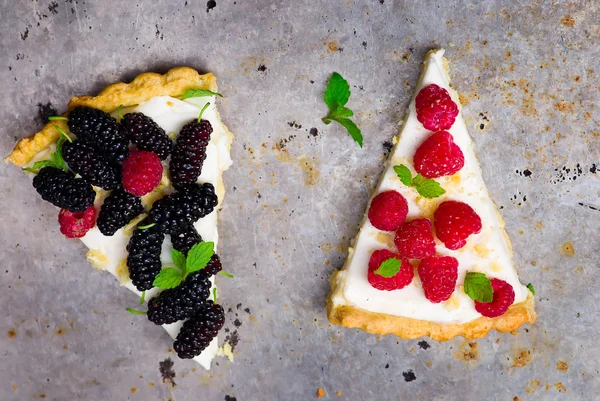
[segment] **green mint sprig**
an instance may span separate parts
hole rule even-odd
[[[486,275],[482,273],[474,272],[467,272],[464,282],[464,291],[472,300],[484,303],[490,303],[493,299],[493,290],[490,279]]]
[[[219,97],[223,97],[223,95],[219,93],[213,92],[209,90],[193,89],[187,89],[184,93],[181,98],[181,100],[184,100],[188,98],[199,97],[215,96]]]
[[[351,93],[348,82],[338,73],[334,71],[327,85],[324,95],[324,101],[329,109],[329,114],[321,120],[327,125],[334,121],[338,122],[346,129],[353,139],[362,149],[363,141],[363,137],[361,131],[350,118],[354,115],[353,111],[343,106],[348,102]]]
[[[426,198],[436,198],[442,195],[446,192],[437,181],[428,178],[424,178],[420,173],[413,177],[409,169],[405,165],[401,164],[393,167],[401,182],[408,187],[414,187],[420,195]]]
[[[51,153],[49,160],[43,160],[35,162],[32,167],[21,168],[24,170],[32,173],[37,174],[41,168],[46,167],[52,167],[67,171],[67,166],[64,160],[62,152],[62,147],[66,139],[64,135],[61,135],[56,144],[55,151]]]
[[[401,267],[401,261],[394,257],[387,259],[380,265],[378,269],[374,271],[374,273],[387,278],[395,276],[399,271]]]
[[[164,289],[168,289],[177,287],[191,273],[204,269],[214,254],[214,242],[200,242],[192,247],[188,253],[187,257],[182,253],[173,248],[172,252],[172,256],[175,267],[164,267],[154,279],[153,286]]]
[[[533,295],[535,296],[536,293],[534,287],[532,283],[528,283],[526,286],[532,294]]]

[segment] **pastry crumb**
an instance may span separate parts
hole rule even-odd
[[[115,272],[116,275],[119,280],[120,285],[122,286],[126,284],[130,281],[129,273],[126,259],[122,259],[117,266]]]
[[[227,357],[226,358],[231,362],[235,361],[234,360],[234,356],[232,348],[230,344],[228,343],[224,343],[223,346],[219,347],[217,352],[217,356]]]
[[[325,390],[322,388],[318,388],[318,389],[316,393],[317,397],[320,398],[324,397],[325,393]]]
[[[336,397],[337,395],[338,397],[342,395],[342,391],[337,391],[336,393]]]
[[[100,251],[91,249],[86,253],[86,257],[88,261],[95,269],[100,270],[104,270],[108,263],[108,258],[105,254]]]

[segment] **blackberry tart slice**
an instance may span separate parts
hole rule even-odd
[[[223,173],[232,163],[229,152],[233,136],[221,120],[215,104],[217,96],[216,78],[210,73],[202,75],[188,67],[177,67],[164,74],[143,73],[129,83],[117,83],[109,86],[96,96],[72,97],[65,115],[53,117],[36,135],[21,139],[5,161],[30,171],[36,189],[42,197],[61,209],[59,219],[62,232],[81,239],[88,248],[87,259],[95,268],[107,271],[117,277],[121,284],[156,305],[161,299],[162,305],[184,305],[187,312],[165,320],[174,323],[162,325],[173,339],[179,338],[182,358],[192,358],[207,369],[218,350],[216,334],[222,325],[222,309],[213,303],[215,274],[221,270],[221,264],[216,252],[218,239],[217,210],[224,197]],[[184,258],[199,244],[210,252],[203,269],[189,274],[180,288],[165,290],[157,287],[155,279],[173,263],[174,252],[181,252]],[[192,170],[174,187],[169,177],[169,158],[178,142],[174,171]],[[191,152],[197,156],[189,168],[182,157]],[[203,130],[189,131],[195,120],[200,125],[199,116]],[[177,136],[187,124],[184,139],[177,141]],[[173,294],[183,294],[184,300],[174,298]],[[184,335],[177,336],[185,323]],[[194,333],[194,328],[201,328],[201,334]],[[204,134],[207,126],[212,130],[208,135]],[[191,149],[186,153],[186,143]]]

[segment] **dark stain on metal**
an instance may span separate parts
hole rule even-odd
[[[410,382],[416,380],[416,376],[411,368],[408,371],[404,372],[402,372],[403,377],[406,382]]]
[[[174,363],[171,358],[167,358],[163,361],[159,362],[159,370],[162,377],[163,383],[169,384],[173,387],[177,386],[174,380],[175,376],[176,378],[176,373],[173,368]]]
[[[45,125],[48,121],[49,117],[57,115],[57,110],[53,106],[51,102],[47,102],[46,104],[40,103],[37,104],[37,109],[38,107],[36,122],[41,126]]]
[[[421,341],[419,341],[418,344],[421,349],[426,350],[432,347],[430,345],[427,341],[423,340]]]
[[[215,8],[217,4],[216,5],[216,1],[212,0],[211,0],[207,2],[207,13],[211,10]]]

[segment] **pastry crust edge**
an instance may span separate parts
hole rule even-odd
[[[509,332],[515,330],[526,323],[534,324],[536,317],[534,296],[530,292],[526,299],[519,303],[511,305],[503,315],[495,318],[480,317],[472,321],[460,324],[439,323],[405,317],[373,312],[350,305],[336,305],[333,300],[336,295],[343,296],[343,289],[338,278],[348,267],[348,259],[342,269],[332,273],[329,279],[331,288],[326,303],[327,318],[331,323],[348,328],[358,328],[372,334],[385,335],[392,334],[407,340],[427,336],[434,340],[441,341],[447,341],[459,335],[468,340],[485,337],[491,329],[500,332]],[[504,220],[493,203],[501,225],[502,232],[505,237],[512,257],[512,244],[504,228]],[[448,60],[442,56],[442,66],[449,82],[450,81]],[[425,60],[440,49],[432,49],[427,52],[423,60]],[[351,242],[351,249],[358,239],[359,232]],[[458,100],[458,95],[454,89],[450,88],[456,100]],[[361,228],[365,218],[363,217]],[[425,64],[421,64],[422,69]]]
[[[100,109],[108,113],[112,112],[120,106],[127,107],[134,106],[157,96],[164,96],[181,97],[186,89],[205,89],[217,92],[216,78],[212,73],[200,74],[194,69],[187,67],[176,67],[163,74],[148,72],[140,74],[129,83],[120,82],[109,85],[96,96],[85,96],[73,97],[68,104],[68,111],[78,106],[86,106]],[[49,121],[40,131],[31,136],[19,140],[11,154],[4,159],[5,163],[11,163],[17,166],[25,166],[40,152],[46,149],[58,140],[60,133],[55,127],[56,125],[68,132],[66,121]],[[224,133],[229,137],[226,142],[230,146],[233,139],[232,133],[227,128]],[[68,112],[62,115],[68,116]]]

